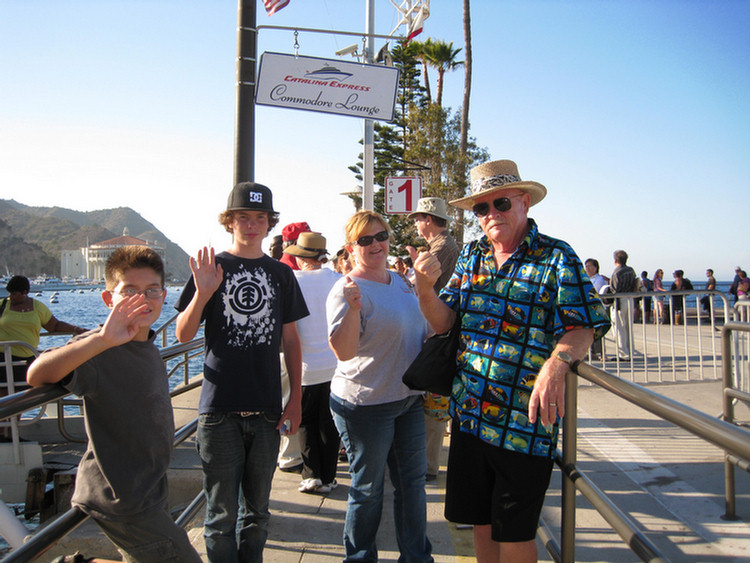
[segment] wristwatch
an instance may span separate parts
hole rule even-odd
[[[568,366],[572,368],[573,360],[571,356],[566,352],[564,351],[554,352],[553,357],[556,358],[565,363],[569,365]]]

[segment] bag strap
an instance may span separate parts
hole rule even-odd
[[[8,302],[9,297],[3,298],[2,305],[0,305],[0,317],[1,317],[5,310]]]

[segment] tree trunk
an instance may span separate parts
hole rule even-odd
[[[472,52],[471,31],[470,0],[463,0],[463,24],[465,47],[465,56],[464,67],[465,71],[464,80],[464,90],[461,121],[460,142],[460,152],[462,161],[461,165],[464,169],[463,177],[466,178],[466,160],[468,140],[469,120],[469,111],[471,87],[472,75]],[[456,222],[456,228],[455,237],[459,244],[463,243],[464,230],[463,211],[459,211],[460,219],[462,220]]]

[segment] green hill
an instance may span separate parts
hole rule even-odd
[[[72,250],[122,235],[126,228],[131,236],[149,241],[154,241],[166,246],[167,278],[185,281],[190,275],[187,253],[168,238],[152,224],[128,207],[83,212],[57,207],[31,207],[12,200],[0,200],[0,271],[29,276],[44,274],[60,276],[60,253],[64,250]]]

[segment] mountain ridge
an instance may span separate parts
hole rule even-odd
[[[60,207],[29,206],[11,199],[0,199],[0,267],[3,271],[29,276],[45,274],[60,276],[60,253],[64,250],[72,250],[120,236],[127,227],[130,236],[156,243],[166,246],[167,280],[184,281],[190,277],[188,254],[150,222],[128,206],[84,212]]]

